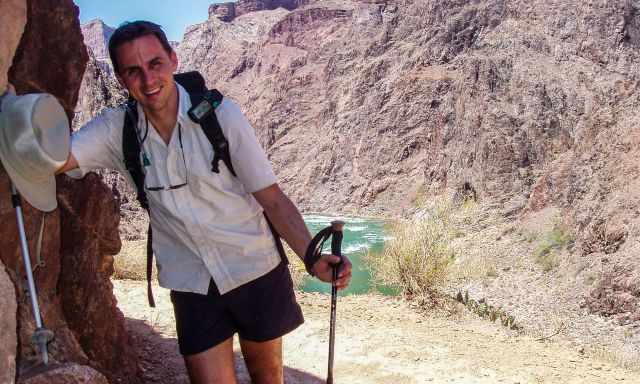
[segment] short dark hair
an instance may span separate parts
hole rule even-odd
[[[173,50],[165,34],[160,25],[147,21],[140,20],[136,21],[122,23],[113,33],[109,40],[108,48],[110,57],[115,73],[119,73],[116,51],[119,46],[125,43],[144,36],[153,35],[158,39],[167,53],[171,54]]]

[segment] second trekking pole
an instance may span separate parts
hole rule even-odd
[[[333,265],[332,276],[331,312],[330,323],[329,355],[328,364],[327,384],[333,384],[333,369],[334,357],[335,335],[336,312],[337,300],[337,287],[336,283],[342,262],[341,246],[343,235],[343,230],[344,222],[340,221],[334,221],[331,223],[333,231],[331,247],[331,253],[336,256],[340,257],[341,261],[337,264]]]

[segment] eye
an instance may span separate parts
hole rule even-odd
[[[136,68],[130,68],[126,70],[126,75],[129,77],[134,77],[138,74],[139,70]]]

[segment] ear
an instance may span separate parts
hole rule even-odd
[[[173,71],[174,73],[177,69],[178,65],[178,58],[176,53],[175,50],[172,50],[170,55],[170,59],[172,63]]]

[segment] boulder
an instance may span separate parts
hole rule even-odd
[[[18,384],[105,384],[109,384],[105,376],[90,367],[71,363],[62,365],[52,364],[48,369],[43,372],[38,372],[22,378],[18,381]]]

